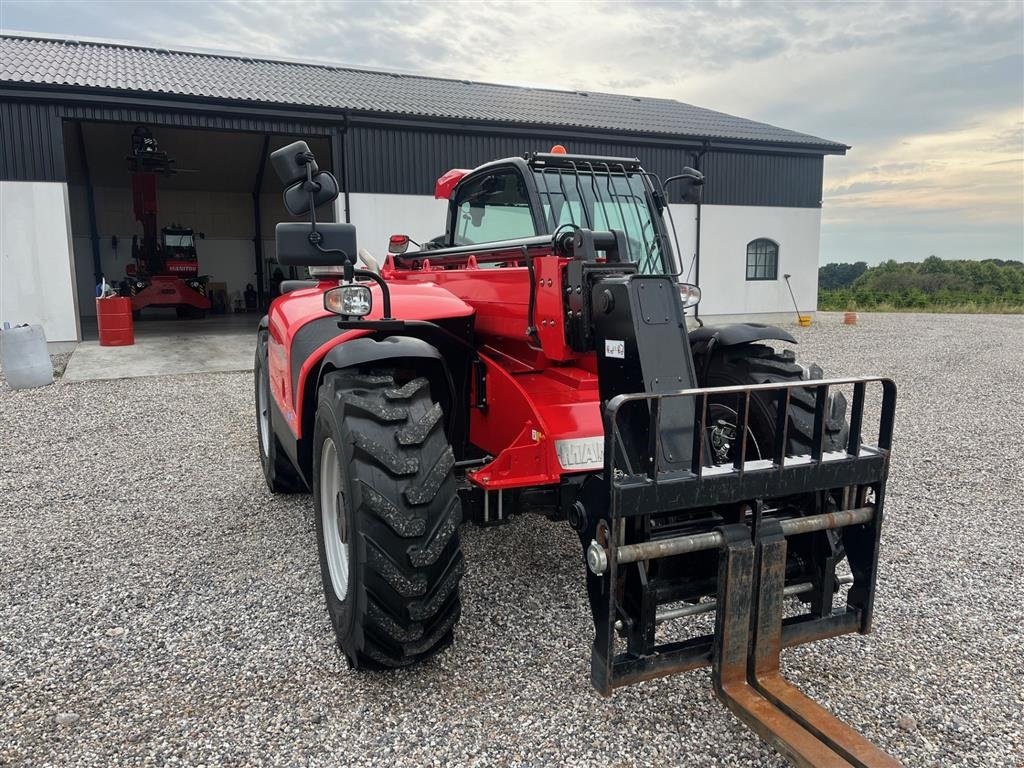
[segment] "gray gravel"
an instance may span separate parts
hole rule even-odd
[[[463,529],[468,568],[464,584],[464,613],[454,647],[424,667],[394,674],[353,674],[338,655],[322,604],[308,498],[270,497],[258,469],[248,375],[211,375],[70,384],[0,396],[0,763],[41,765],[182,764],[778,766],[783,762],[724,711],[713,695],[704,670],[598,697],[588,684],[590,630],[577,543],[568,528],[526,516],[499,530]],[[1024,317],[863,315],[857,327],[843,327],[836,315],[823,315],[814,327],[800,331],[803,360],[818,360],[831,374],[891,373],[901,385],[896,453],[891,481],[874,635],[848,636],[788,651],[783,664],[795,682],[911,766],[1020,766],[1023,753],[1024,563],[1024,445],[1020,404],[1024,365]]]

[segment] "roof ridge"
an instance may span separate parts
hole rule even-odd
[[[387,69],[344,63],[334,63],[325,59],[305,59],[282,56],[253,55],[237,51],[189,46],[168,47],[156,44],[147,44],[109,38],[73,36],[59,34],[0,29],[0,38],[20,39],[44,42],[86,45],[174,54],[194,55],[215,58],[239,60],[250,63],[256,62],[318,68],[333,71],[346,71],[387,76],[397,76],[436,81],[481,85],[496,87],[546,91],[555,93],[576,94],[582,93],[606,96],[683,103],[670,98],[556,87],[536,84],[512,83],[425,74],[397,68]]]

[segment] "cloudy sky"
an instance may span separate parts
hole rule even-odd
[[[443,76],[673,98],[853,145],[847,156],[826,158],[821,261],[919,260],[933,253],[942,257],[1024,259],[1024,5],[1020,2],[815,3],[811,2],[537,3],[428,2],[424,3],[206,0],[202,2],[0,2],[0,26],[10,29],[238,51],[253,55],[309,58]]]

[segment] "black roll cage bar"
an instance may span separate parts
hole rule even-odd
[[[664,191],[659,177],[644,171],[638,158],[628,158],[542,153],[528,153],[524,156],[496,160],[478,167],[460,179],[449,200],[445,241],[446,247],[393,255],[396,264],[406,268],[417,268],[424,258],[444,264],[459,264],[473,254],[478,261],[488,262],[509,260],[495,257],[519,250],[528,267],[534,251],[552,249],[554,234],[543,212],[542,192],[538,187],[535,172],[550,169],[561,176],[560,170],[570,171],[575,177],[578,189],[580,172],[592,175],[591,186],[595,185],[598,174],[621,175],[639,174],[644,182],[645,200],[648,210],[657,214],[650,217],[655,229],[655,235],[662,254],[662,268],[669,267],[667,274],[679,274],[678,255],[672,245],[661,212],[666,209]],[[540,234],[530,237],[491,243],[455,246],[453,241],[457,214],[456,197],[461,187],[485,175],[503,171],[517,172],[525,185],[535,230]]]

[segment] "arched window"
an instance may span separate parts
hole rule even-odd
[[[776,280],[778,276],[778,255],[779,247],[777,243],[767,238],[759,238],[748,243],[746,254],[746,277],[747,281],[760,280]]]

